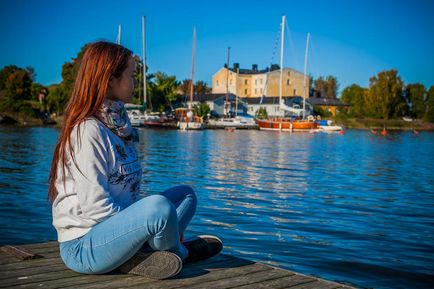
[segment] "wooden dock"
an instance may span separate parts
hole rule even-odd
[[[221,254],[206,261],[185,265],[181,273],[171,279],[163,280],[152,280],[144,277],[124,274],[115,271],[104,275],[88,275],[76,273],[66,268],[61,259],[59,253],[58,242],[52,242],[15,246],[40,256],[40,258],[27,260],[21,260],[0,249],[0,288],[125,288],[205,288],[209,289],[216,288],[241,288],[245,289],[260,288],[279,288],[306,289],[321,288],[328,289],[337,288],[348,289],[353,287],[308,276],[235,257],[225,254]]]

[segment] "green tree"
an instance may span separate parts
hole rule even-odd
[[[157,108],[161,112],[165,111],[169,109],[172,110],[173,108],[173,103],[178,99],[179,95],[177,91],[178,84],[175,76],[169,76],[161,72],[156,72],[152,77],[149,86],[149,93],[154,109]]]
[[[85,51],[89,44],[85,44],[80,50],[75,58],[72,58],[71,62],[67,62],[63,64],[62,69],[61,76],[62,74],[62,80],[63,88],[67,93],[69,98],[72,91],[73,87],[78,71],[81,60],[83,57]]]
[[[211,92],[211,88],[209,88],[205,82],[201,80],[200,80],[196,82],[194,90],[195,90],[195,94],[200,95],[206,94]]]
[[[330,75],[325,78],[321,77],[320,77],[314,81],[314,88],[320,95],[320,97],[325,98],[331,98],[336,99],[339,86],[339,84],[336,77]]]
[[[184,79],[179,85],[179,87],[178,87],[182,93],[183,96],[188,96],[190,92],[191,83],[191,79]]]
[[[434,122],[434,86],[431,86],[428,90],[427,94],[426,103],[426,109],[424,119],[431,122]]]
[[[268,114],[266,108],[262,107],[261,107],[256,111],[255,116],[256,118],[260,119],[264,119],[268,118]]]
[[[391,70],[378,73],[377,76],[371,77],[369,91],[366,98],[367,102],[367,107],[372,116],[376,117],[380,117],[385,120],[405,114],[406,104],[403,95],[403,82],[399,76],[397,70]]]
[[[196,115],[202,117],[203,119],[207,119],[208,115],[209,111],[210,113],[210,108],[208,104],[206,103],[201,103],[198,105],[194,105],[193,108],[194,115]]]
[[[5,66],[1,71],[0,69],[0,90],[4,90],[6,85],[6,82],[9,76],[14,73],[21,69],[21,68],[18,67],[14,65],[7,65],[9,66]]]
[[[365,98],[367,91],[367,89],[360,86],[356,84],[352,84],[351,86],[345,88],[342,93],[341,100],[351,105],[351,115],[356,117],[365,116]]]
[[[64,109],[69,99],[69,94],[68,88],[66,88],[64,84],[60,84],[58,85],[52,86],[49,88],[49,92],[47,97],[46,98],[46,104],[47,108],[50,113],[55,113],[58,115],[63,114]]]
[[[412,116],[418,118],[422,118],[425,116],[426,108],[425,97],[426,91],[424,85],[419,83],[414,83],[416,84],[410,84],[406,86],[404,93],[408,103],[410,103],[411,110]]]
[[[30,100],[31,96],[31,91],[32,81],[27,70],[19,69],[9,75],[6,80],[4,84],[4,97],[1,101],[0,106],[0,110],[7,111],[17,112],[23,109],[24,110],[29,111],[25,106],[25,101]]]

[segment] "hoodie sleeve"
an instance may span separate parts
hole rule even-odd
[[[77,140],[77,130],[73,130],[71,138],[73,144],[75,163],[71,157],[70,162],[70,166],[74,189],[77,196],[82,213],[82,217],[89,219],[98,223],[115,214],[121,210],[120,206],[115,203],[109,191],[108,176],[108,160],[109,152],[108,143],[101,128],[97,122],[83,122],[78,129],[79,138]]]

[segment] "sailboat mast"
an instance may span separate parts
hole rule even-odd
[[[146,111],[147,99],[147,92],[146,73],[146,51],[145,28],[145,16],[142,16],[142,43],[143,71],[143,105]]]
[[[230,47],[228,47],[227,58],[227,67],[226,88],[226,93],[225,110],[225,114],[228,118],[229,114],[228,107],[229,106],[228,102],[229,88],[229,70],[230,52]]]
[[[280,59],[280,76],[279,95],[279,108],[282,102],[282,94],[283,84],[282,86],[283,78],[283,63],[284,41],[284,36],[285,20],[285,16],[282,16],[281,33],[281,40]]]
[[[121,26],[121,24],[119,24],[118,27],[118,33],[116,41],[116,44],[120,45],[121,43],[121,29],[122,31]]]
[[[304,71],[304,89],[303,106],[303,119],[305,119],[305,103],[307,95],[306,85],[307,75],[307,69],[308,53],[308,49],[310,37],[310,33],[308,33],[307,36],[306,46],[305,50],[305,54]]]
[[[195,56],[196,38],[196,28],[194,25],[193,32],[193,38],[192,57],[192,72],[191,76],[190,95],[190,101],[188,105],[188,109],[190,110],[192,109],[192,105],[194,88],[194,70]]]
[[[238,85],[238,81],[237,83],[238,79],[239,72],[239,68],[238,66],[236,74],[235,87],[239,87],[236,85]],[[238,108],[238,98],[237,94],[235,94],[236,100],[236,109],[235,116],[237,116]],[[235,90],[236,92],[236,89]]]

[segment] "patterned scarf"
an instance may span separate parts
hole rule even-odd
[[[113,132],[118,136],[128,145],[138,141],[138,133],[136,129],[132,128],[130,121],[123,103],[122,101],[115,101],[108,99],[106,99],[100,108],[95,114],[95,117],[103,123]]]

